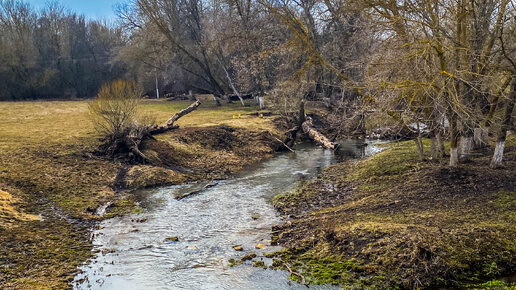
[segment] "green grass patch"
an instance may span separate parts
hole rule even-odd
[[[488,167],[493,148],[475,151],[472,160],[453,169],[446,166],[448,159],[420,161],[413,141],[390,143],[388,149],[357,164],[350,162],[332,165],[321,173],[315,180],[302,184],[289,194],[283,194],[278,197],[284,213],[294,212],[294,218],[273,235],[273,241],[287,246],[286,253],[281,258],[302,274],[311,282],[339,284],[345,287],[387,288],[462,287],[468,284],[472,287],[500,289],[511,286],[498,278],[516,272],[516,194],[514,190],[516,177],[516,144],[511,145],[516,136],[510,136],[504,159],[504,168],[493,170]],[[342,192],[340,199],[327,200],[331,196],[326,188]],[[425,154],[430,152],[430,140],[424,140]],[[357,264],[355,268],[349,266],[348,261]],[[308,213],[296,209],[309,209]]]

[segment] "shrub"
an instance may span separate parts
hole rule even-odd
[[[144,159],[146,157],[139,151],[138,146],[142,139],[145,138],[151,125],[137,120],[140,116],[141,90],[136,82],[117,80],[102,86],[96,98],[90,105],[90,114],[96,129],[104,143],[101,149],[104,153],[112,156],[118,153],[126,153],[131,152]]]
[[[96,129],[99,134],[104,138],[109,139],[121,135],[133,126],[140,102],[141,90],[137,83],[123,80],[118,80],[105,84],[101,87],[95,100],[89,105],[90,113]]]

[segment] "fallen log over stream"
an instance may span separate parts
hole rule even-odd
[[[305,104],[303,100],[300,104],[299,113],[296,122],[296,126],[289,130],[285,134],[287,139],[282,144],[289,150],[294,151],[290,148],[294,145],[294,143],[297,137],[297,133],[301,128],[305,134],[313,141],[318,145],[322,146],[325,148],[333,150],[336,148],[336,144],[330,141],[329,139],[319,132],[313,127],[312,118],[305,116]]]
[[[336,146],[335,143],[331,142],[329,139],[319,132],[313,128],[312,119],[309,117],[307,117],[305,123],[304,121],[301,127],[302,127],[304,133],[308,135],[308,137],[312,140],[318,145],[325,147],[323,148],[334,150]]]

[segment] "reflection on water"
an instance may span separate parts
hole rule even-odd
[[[338,146],[335,151],[335,155],[336,154],[339,161],[343,159],[358,158],[362,158],[368,156],[373,155],[381,151],[383,149],[374,145],[389,143],[391,141],[381,140],[366,140],[348,139],[338,140]]]
[[[297,180],[312,177],[322,169],[336,161],[334,152],[310,146],[298,146],[296,152],[282,154],[239,173],[235,178],[223,181],[199,194],[178,201],[173,197],[201,188],[205,183],[166,187],[136,193],[141,200],[142,214],[119,217],[103,221],[100,229],[95,232],[95,257],[89,264],[82,267],[83,273],[76,276],[74,286],[79,289],[305,289],[305,286],[289,281],[287,273],[283,271],[265,270],[253,267],[249,264],[232,267],[228,267],[228,259],[232,257],[238,258],[248,253],[257,252],[259,257],[280,247],[271,247],[261,250],[254,250],[257,243],[270,244],[270,226],[283,222],[269,202],[274,195],[292,189]],[[233,245],[243,245],[244,252],[235,252]],[[332,286],[310,286],[314,289],[332,289]],[[167,237],[179,237],[179,242],[168,241]],[[350,142],[346,147],[353,148]]]

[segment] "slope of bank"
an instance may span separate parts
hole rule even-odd
[[[420,162],[412,142],[392,143],[389,149],[357,164],[347,162],[334,165],[328,168],[313,181],[300,184],[296,191],[277,196],[274,200],[275,206],[286,216],[290,217],[288,222],[273,229],[273,241],[284,246],[288,249],[280,254],[282,260],[311,283],[326,283],[375,288],[414,288],[436,286],[462,287],[474,284],[478,287],[504,286],[504,282],[493,279],[516,272],[516,135],[508,138],[503,168],[491,170],[488,166],[492,149],[476,152],[472,161],[454,169],[435,161]],[[293,275],[294,279],[301,280],[300,276]]]
[[[0,288],[68,288],[79,265],[91,256],[90,229],[100,218],[95,212],[102,204],[110,204],[107,211],[109,216],[138,209],[128,193],[133,189],[168,184],[175,184],[202,179],[217,179],[232,173],[249,164],[272,155],[277,144],[273,136],[276,132],[272,119],[244,116],[257,108],[228,105],[221,107],[205,105],[179,121],[180,129],[161,135],[145,144],[145,153],[154,157],[153,165],[135,165],[94,155],[99,144],[88,116],[88,103],[75,102],[32,102],[0,103],[3,115],[0,121]],[[174,113],[187,106],[189,102],[177,102],[149,101],[144,104],[145,109],[156,118],[158,122],[163,122]],[[240,114],[243,118],[233,118]]]

